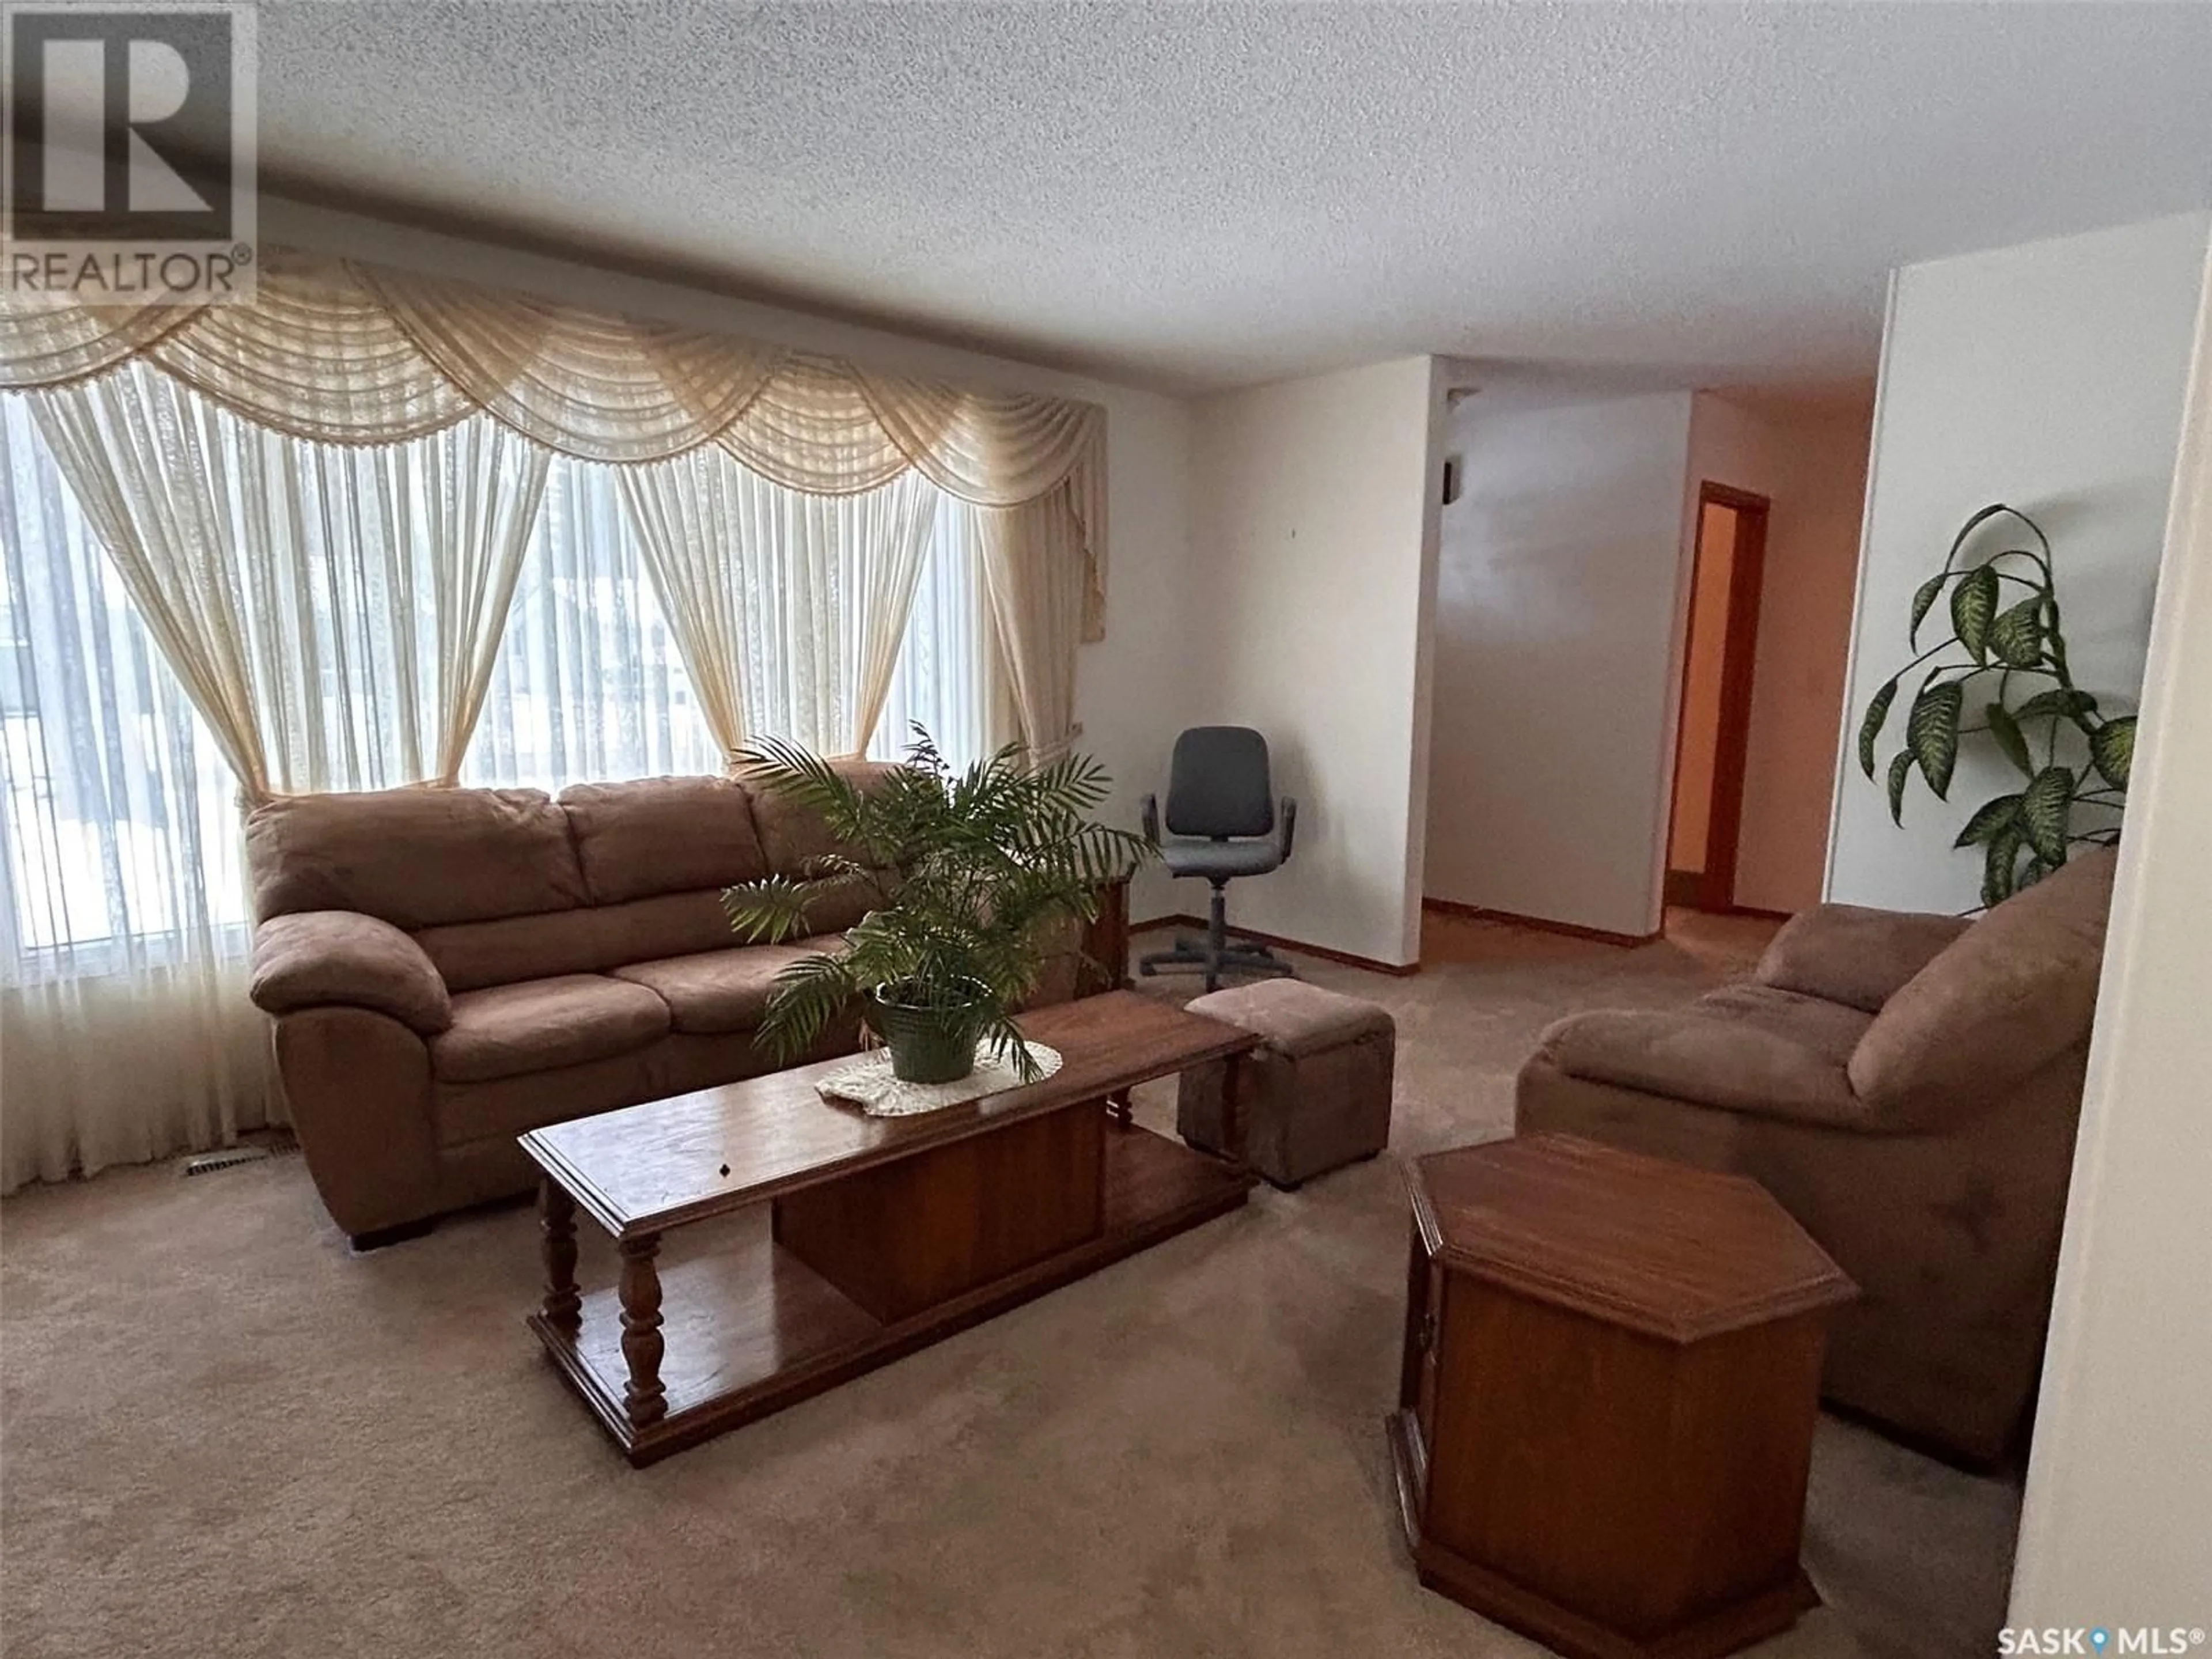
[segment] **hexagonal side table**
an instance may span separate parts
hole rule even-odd
[[[1785,1629],[1818,1600],[1798,1561],[1827,1311],[1857,1294],[1855,1286],[1762,1188],[1747,1178],[1702,1171],[1562,1135],[1538,1135],[1433,1154],[1413,1166],[1408,1310],[1399,1409],[1388,1419],[1403,1521],[1422,1583],[1565,1654],[1595,1659],[1707,1659]]]

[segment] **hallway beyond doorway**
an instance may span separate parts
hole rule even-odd
[[[1770,501],[1761,495],[1706,480],[1700,484],[1687,635],[1684,653],[1667,865],[1667,903],[1718,912],[1734,908]]]

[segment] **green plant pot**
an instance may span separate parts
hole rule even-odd
[[[981,1001],[940,1006],[901,1000],[896,988],[883,985],[873,992],[872,1022],[891,1053],[894,1076],[903,1081],[925,1084],[950,1083],[966,1078],[974,1069],[975,1045],[988,1013]]]

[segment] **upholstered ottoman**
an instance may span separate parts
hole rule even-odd
[[[1188,1010],[1260,1035],[1263,1045],[1241,1061],[1247,1153],[1256,1171],[1278,1188],[1294,1188],[1305,1180],[1382,1152],[1389,1139],[1395,1057],[1395,1024],[1382,1007],[1293,979],[1269,979],[1203,995],[1188,1004]],[[1178,1131],[1187,1143],[1203,1151],[1221,1152],[1225,1139],[1223,1090],[1225,1067],[1217,1065],[1184,1073],[1179,1086]]]

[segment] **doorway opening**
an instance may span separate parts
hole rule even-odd
[[[1734,908],[1764,559],[1771,502],[1766,497],[1708,481],[1700,483],[1668,837],[1665,896],[1668,905],[1725,913]]]

